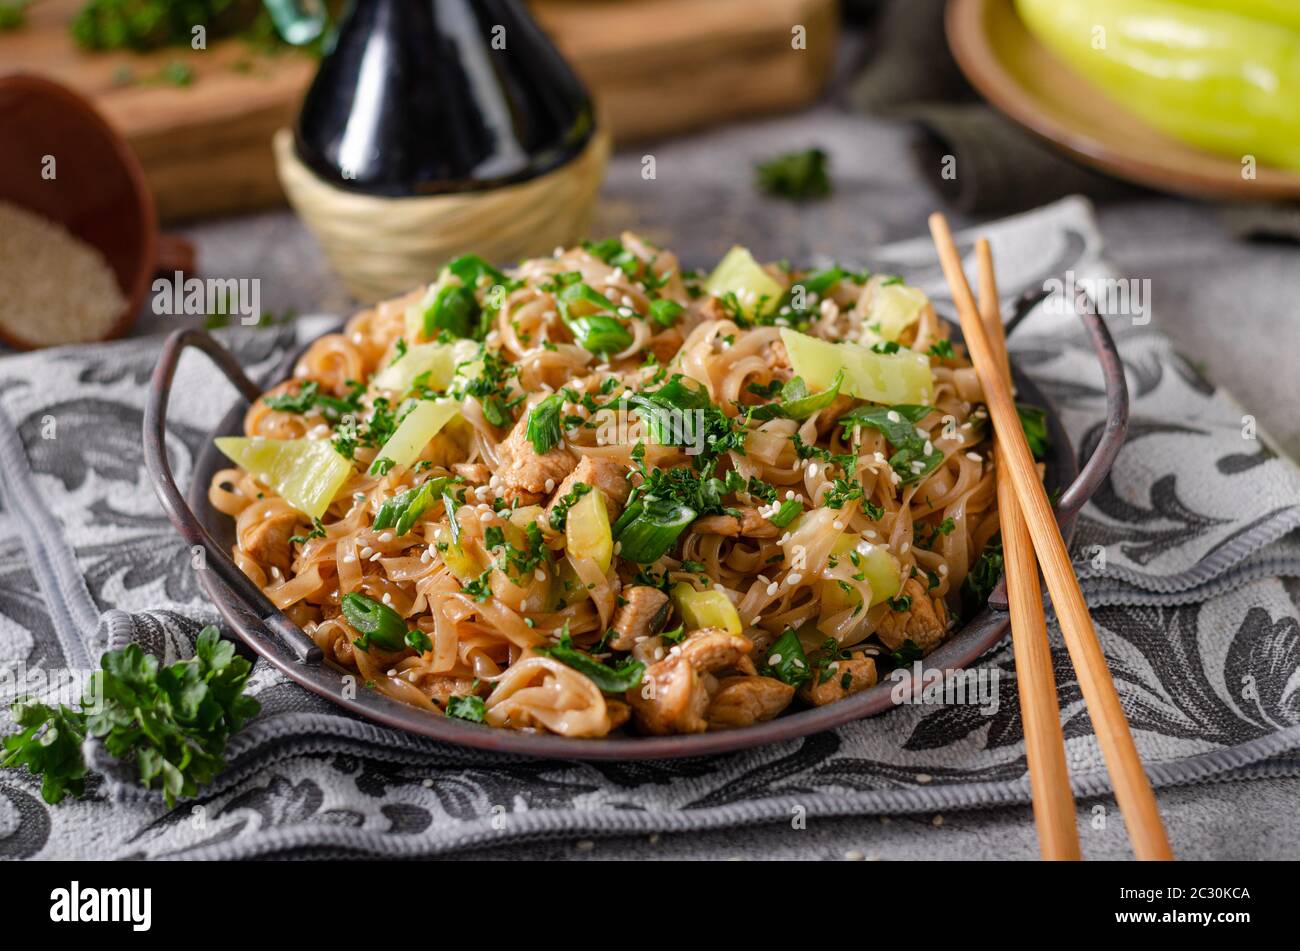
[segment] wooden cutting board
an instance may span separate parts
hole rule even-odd
[[[66,26],[82,0],[43,0],[29,8],[25,27],[0,36],[0,71],[36,72],[63,82],[91,98],[138,152],[164,222],[264,208],[284,201],[275,174],[270,143],[274,130],[292,123],[303,92],[314,75],[316,60],[296,52],[262,53],[237,39],[214,43],[206,51],[179,47],[148,53],[87,53],[75,47]],[[814,99],[830,76],[838,32],[837,3],[829,0],[533,0],[533,10],[594,93],[617,141],[625,142],[682,132],[728,119],[798,107]],[[193,83],[178,87],[159,78],[174,61],[186,64],[193,71]],[[793,49],[792,30],[797,24],[806,27],[806,49]]]

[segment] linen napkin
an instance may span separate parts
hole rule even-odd
[[[249,686],[264,710],[231,743],[226,772],[197,798],[169,809],[91,745],[92,778],[85,798],[47,807],[26,770],[0,770],[0,856],[45,858],[214,857],[339,854],[411,857],[542,838],[724,829],[826,816],[931,812],[1029,801],[1011,651],[1003,644],[980,663],[999,674],[992,705],[911,705],[825,734],[723,757],[655,763],[577,763],[509,757],[441,745],[354,719],[258,662]],[[1300,474],[1249,426],[1248,414],[1180,358],[1144,312],[1109,315],[1133,396],[1130,435],[1110,478],[1081,516],[1072,550],[1144,762],[1158,788],[1228,777],[1300,775],[1300,616],[1293,579],[1300,577]],[[140,459],[141,412],[161,340],[154,338],[7,357],[0,368],[0,670],[89,668],[104,650],[135,640],[166,661],[189,655],[201,624],[218,620],[198,589],[188,552],[159,510]],[[1078,278],[1110,278],[1088,203],[1074,198],[988,227],[1007,300],[1072,270]],[[1074,316],[1048,303],[1034,312],[1009,340],[1014,357],[1057,404],[1081,460],[1094,446],[1105,409],[1099,370]],[[191,352],[180,365],[169,430],[173,466],[183,486],[198,448],[236,394],[200,356]],[[1080,796],[1103,796],[1110,786],[1067,656],[1052,630],[1072,779]],[[326,317],[271,329],[222,331],[221,336],[253,375],[267,371],[286,350],[320,332]],[[951,312],[929,238],[881,247],[866,264],[908,276]],[[8,704],[19,691],[13,676],[0,680],[0,731],[10,731]],[[1123,837],[1119,822],[1092,835]]]

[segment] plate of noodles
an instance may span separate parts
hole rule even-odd
[[[889,710],[916,671],[963,669],[1005,636],[991,429],[977,377],[955,332],[922,291],[894,275],[760,263],[738,246],[710,271],[686,271],[671,252],[628,232],[500,269],[472,254],[452,260],[430,285],[367,309],[308,345],[262,384],[248,380],[230,353],[203,331],[178,331],[164,347],[145,414],[145,460],[169,516],[187,542],[206,550],[200,582],[239,638],[298,683],[370,720],[441,740],[496,751],[585,759],[645,759],[712,754],[806,735]],[[1122,440],[1127,403],[1120,363],[1101,319],[1085,314],[1106,380],[1109,419],[1081,474],[1057,417],[1033,382],[1012,368],[1023,424],[1065,526],[1104,475]],[[202,348],[243,396],[197,459],[188,501],[173,480],[164,447],[167,400],[181,352]]]

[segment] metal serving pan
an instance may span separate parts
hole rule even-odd
[[[207,490],[213,473],[230,465],[209,440],[198,457],[187,499],[175,482],[165,451],[166,411],[176,368],[182,352],[191,347],[204,351],[242,395],[210,436],[241,434],[246,407],[272,385],[287,377],[301,352],[294,353],[261,382],[250,381],[229,351],[202,330],[181,330],[167,338],[151,382],[143,423],[144,455],[149,474],[168,517],[187,544],[205,548],[207,569],[199,572],[199,582],[232,630],[244,643],[295,682],[359,716],[383,725],[450,743],[502,753],[577,760],[653,760],[711,755],[795,739],[892,709],[890,680],[836,703],[795,712],[745,728],[704,734],[644,737],[626,734],[588,740],[501,729],[436,715],[367,689],[347,697],[340,669],[328,663],[306,633],[280,612],[231,560],[235,521],[209,505]],[[1102,368],[1107,400],[1106,427],[1093,453],[1080,470],[1058,414],[1038,387],[1012,364],[1013,379],[1021,400],[1046,408],[1051,444],[1045,463],[1046,486],[1061,493],[1055,511],[1068,542],[1075,515],[1105,478],[1123,442],[1128,416],[1128,392],[1116,347],[1100,315],[1084,314],[1083,319]],[[1004,588],[1000,584],[985,608],[924,659],[924,670],[956,670],[970,665],[1002,640],[1009,627]],[[1009,333],[1044,295],[1022,297],[1008,326]]]

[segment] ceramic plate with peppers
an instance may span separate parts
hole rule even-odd
[[[1080,160],[1117,176],[1158,189],[1195,195],[1269,200],[1300,197],[1300,4],[1290,0],[951,0],[946,33],[959,64],[971,83],[1001,111]]]

